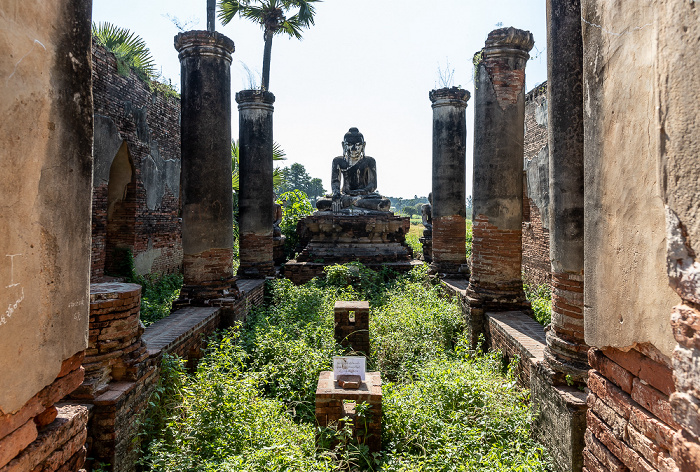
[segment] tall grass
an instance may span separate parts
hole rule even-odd
[[[388,272],[375,272],[356,263],[326,268],[326,277],[297,288],[285,279],[268,282],[266,305],[252,314],[244,325],[225,331],[211,347],[193,375],[172,364],[159,389],[161,401],[153,400],[149,425],[146,463],[153,470],[172,471],[209,470],[272,471],[332,471],[349,470],[416,471],[499,470],[545,471],[548,463],[543,450],[529,438],[530,415],[527,392],[517,387],[511,374],[501,371],[500,355],[469,352],[464,336],[462,315],[455,303],[442,297],[439,288],[430,283],[425,265],[404,276],[394,277]],[[349,432],[341,426],[320,431],[316,426],[314,412],[315,387],[321,370],[330,370],[332,356],[344,351],[333,339],[333,305],[336,300],[369,300],[371,309],[370,334],[372,346],[368,367],[383,372],[383,452],[371,456],[364,445],[352,443]],[[315,444],[315,434],[340,439],[331,450]]]

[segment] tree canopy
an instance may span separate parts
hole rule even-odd
[[[219,17],[223,25],[227,25],[236,15],[249,20],[260,25],[264,32],[265,49],[263,59],[262,90],[269,90],[269,82],[271,55],[272,39],[274,35],[283,33],[297,39],[302,39],[302,30],[314,25],[315,3],[322,0],[220,0],[219,5]]]

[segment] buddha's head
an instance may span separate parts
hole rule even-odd
[[[352,127],[345,135],[342,145],[345,158],[348,159],[351,164],[354,164],[364,157],[365,143],[363,136],[356,127]]]

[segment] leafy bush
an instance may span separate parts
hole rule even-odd
[[[547,284],[534,285],[524,284],[524,290],[527,298],[531,303],[533,312],[536,320],[544,326],[548,325],[551,321],[552,306],[551,295],[551,287]]]
[[[167,471],[366,471],[371,470],[394,471],[520,470],[537,472],[546,470],[546,457],[539,446],[529,438],[530,417],[527,392],[516,387],[512,375],[503,376],[498,354],[481,355],[466,349],[461,311],[455,303],[441,297],[439,289],[431,284],[425,264],[395,279],[387,272],[375,272],[357,263],[328,267],[325,276],[298,288],[286,279],[268,282],[265,306],[251,314],[244,325],[226,331],[211,343],[195,374],[186,374],[181,364],[169,359],[145,421],[144,443],[150,441],[145,462],[154,470]],[[372,456],[365,446],[353,443],[350,426],[343,424],[315,431],[314,398],[319,371],[330,370],[332,357],[344,351],[333,341],[333,306],[336,300],[369,300],[371,305],[370,330],[372,345],[369,367],[381,370],[383,379],[396,382],[383,385],[383,453]],[[314,434],[319,434],[321,446],[315,446]]]
[[[172,274],[162,275],[150,274],[145,276],[135,275],[131,278],[131,282],[142,285],[141,312],[141,320],[145,326],[147,326],[169,315],[174,301],[178,299],[183,282],[183,278],[182,274]]]
[[[466,257],[470,259],[472,252],[473,237],[472,220],[468,219],[466,222]]]
[[[382,471],[513,471],[549,471],[546,453],[529,435],[530,415],[527,391],[516,387],[515,379],[500,374],[500,356],[496,354],[474,356],[463,350],[462,354],[428,362],[416,371],[414,381],[410,383],[391,383],[383,385],[383,448],[390,452],[385,455]]]
[[[255,379],[244,374],[245,352],[238,346],[236,332],[231,332],[203,358],[194,377],[179,371],[181,386],[181,403],[169,416],[163,432],[150,446],[149,464],[155,471],[250,471],[331,470],[327,461],[316,457],[313,426],[309,424],[296,424],[286,412],[284,404],[277,400],[264,397],[256,385]]]
[[[387,379],[408,381],[418,366],[433,359],[444,357],[445,353],[452,350],[454,342],[463,329],[463,319],[461,311],[455,300],[446,299],[440,295],[440,287],[434,287],[426,283],[427,266],[423,265],[413,269],[409,277],[400,279],[394,288],[389,289],[385,304],[373,311],[370,321],[370,331],[372,358],[375,367]]]
[[[300,190],[296,189],[285,193],[278,198],[277,202],[282,205],[283,217],[280,226],[282,233],[286,238],[285,243],[285,252],[288,258],[293,258],[296,247],[298,243],[298,236],[296,231],[298,220],[313,213],[314,210],[306,194]]]

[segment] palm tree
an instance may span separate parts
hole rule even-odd
[[[322,0],[219,0],[219,17],[223,25],[227,24],[237,15],[257,23],[263,28],[265,45],[264,49],[262,82],[261,89],[265,91],[269,90],[269,81],[272,39],[275,34],[285,33],[297,39],[302,39],[301,31],[314,24],[315,7],[313,4]],[[288,16],[293,9],[298,9],[292,16]]]
[[[239,146],[238,141],[232,139],[231,146],[232,168],[232,189],[237,194],[240,188],[239,168]],[[286,160],[286,153],[276,141],[273,145],[273,161]],[[277,168],[273,170],[273,185],[278,186],[281,182],[282,175],[281,174],[281,169]]]
[[[117,61],[117,65],[119,73],[127,76],[130,68],[133,68],[142,79],[154,79],[156,75],[155,63],[145,42],[141,37],[127,29],[119,27],[108,22],[98,24],[92,23],[92,34],[101,45],[114,54]]]

